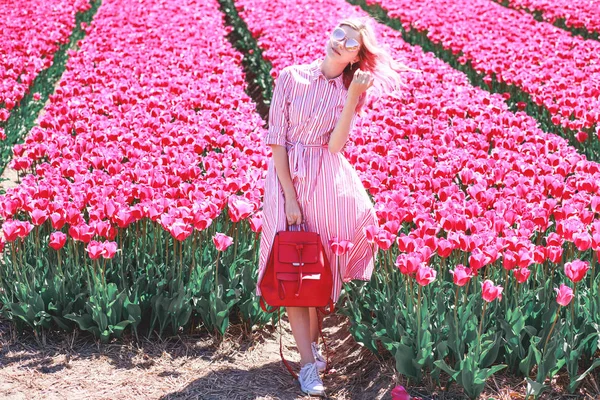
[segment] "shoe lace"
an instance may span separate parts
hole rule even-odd
[[[305,367],[307,371],[305,376],[307,383],[311,384],[317,382],[317,383],[321,383],[321,381],[319,375],[317,371],[316,364],[312,363],[311,363],[306,367]]]

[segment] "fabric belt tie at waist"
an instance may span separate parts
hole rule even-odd
[[[296,177],[301,179],[305,178],[306,174],[306,170],[304,161],[305,157],[305,150],[313,148],[327,148],[329,144],[304,144],[300,142],[291,142],[286,140],[286,144],[290,145],[292,146],[288,152],[288,155],[292,161],[290,170],[292,181]]]

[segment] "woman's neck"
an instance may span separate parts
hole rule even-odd
[[[328,79],[332,79],[336,78],[343,73],[346,66],[345,64],[336,63],[336,62],[327,57],[321,63],[320,69],[324,76]]]

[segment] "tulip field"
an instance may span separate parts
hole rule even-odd
[[[324,56],[328,32],[345,16],[377,16],[376,35],[396,59],[421,72],[403,72],[403,88],[372,103],[353,129],[343,154],[354,167],[375,204],[380,226],[368,226],[366,234],[379,253],[372,281],[345,283],[338,311],[349,319],[353,339],[383,358],[393,361],[398,376],[410,383],[428,382],[439,391],[457,384],[466,398],[478,399],[497,374],[520,378],[522,398],[551,398],[556,391],[581,396],[598,396],[592,390],[600,378],[600,284],[598,265],[600,242],[600,44],[591,2],[516,0],[441,1],[371,0],[240,0],[76,1],[50,0],[39,9],[28,3],[41,23],[26,31],[28,48],[17,42],[31,22],[31,13],[16,13],[0,32],[14,41],[2,42],[8,56],[1,66],[0,127],[11,152],[3,166],[18,172],[20,182],[0,196],[3,262],[0,272],[0,316],[37,336],[53,330],[89,332],[106,344],[125,333],[171,335],[198,325],[219,339],[235,323],[249,332],[277,322],[278,317],[261,311],[255,294],[264,182],[270,151],[262,142],[269,103],[279,71],[291,64],[304,64]],[[62,66],[52,66],[58,43],[65,57]],[[56,82],[44,76],[51,67],[60,71]]]

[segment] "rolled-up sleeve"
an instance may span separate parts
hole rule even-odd
[[[272,98],[269,111],[268,127],[268,131],[264,139],[264,144],[275,144],[285,146],[286,142],[286,136],[289,125],[289,104],[288,97],[290,81],[290,74],[288,69],[284,68],[279,75],[276,80]]]

